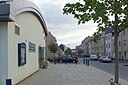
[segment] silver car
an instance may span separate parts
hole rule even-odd
[[[106,63],[104,62],[108,63],[111,63],[112,61],[113,60],[109,57],[107,56],[102,56],[99,58],[99,62],[101,62]]]
[[[96,61],[98,60],[98,57],[95,55],[90,55],[90,60],[93,61],[93,60]]]

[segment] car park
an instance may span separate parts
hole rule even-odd
[[[98,59],[99,58],[95,55],[90,55],[90,60],[93,61],[97,61]]]
[[[102,56],[99,58],[99,62],[107,63],[111,63],[112,61],[112,59],[110,57],[106,56]]]

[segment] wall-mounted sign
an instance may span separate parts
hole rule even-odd
[[[36,50],[36,45],[34,43],[30,42],[29,43],[29,52],[35,52]]]

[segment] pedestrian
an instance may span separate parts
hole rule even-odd
[[[65,65],[67,64],[66,56],[64,57],[65,61],[64,59]]]

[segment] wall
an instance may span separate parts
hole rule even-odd
[[[38,50],[39,46],[45,47],[44,46],[44,36],[45,36],[42,26],[36,16],[32,13],[28,12],[23,12],[25,13],[18,14],[15,18],[15,22],[9,22],[9,27],[8,29],[9,33],[8,37],[9,36],[8,40],[9,56],[8,62],[9,62],[8,67],[9,71],[8,74],[9,75],[8,77],[13,80],[14,85],[15,84],[22,80],[31,74],[39,69],[38,62]],[[25,42],[26,44],[26,59],[27,63],[23,66],[18,67],[18,43],[22,43],[20,42]],[[36,51],[34,52],[29,52],[28,47],[29,47],[28,43],[31,42],[35,44],[36,44]],[[16,35],[15,32],[15,24],[19,25],[20,27],[20,35]]]
[[[5,85],[5,79],[7,79],[7,69],[8,71],[7,66],[8,68],[7,63],[7,58],[8,54],[7,45],[8,47],[7,42],[8,42],[7,37],[8,39],[7,35],[8,31],[7,30],[7,23],[4,23],[0,22],[0,85]]]

